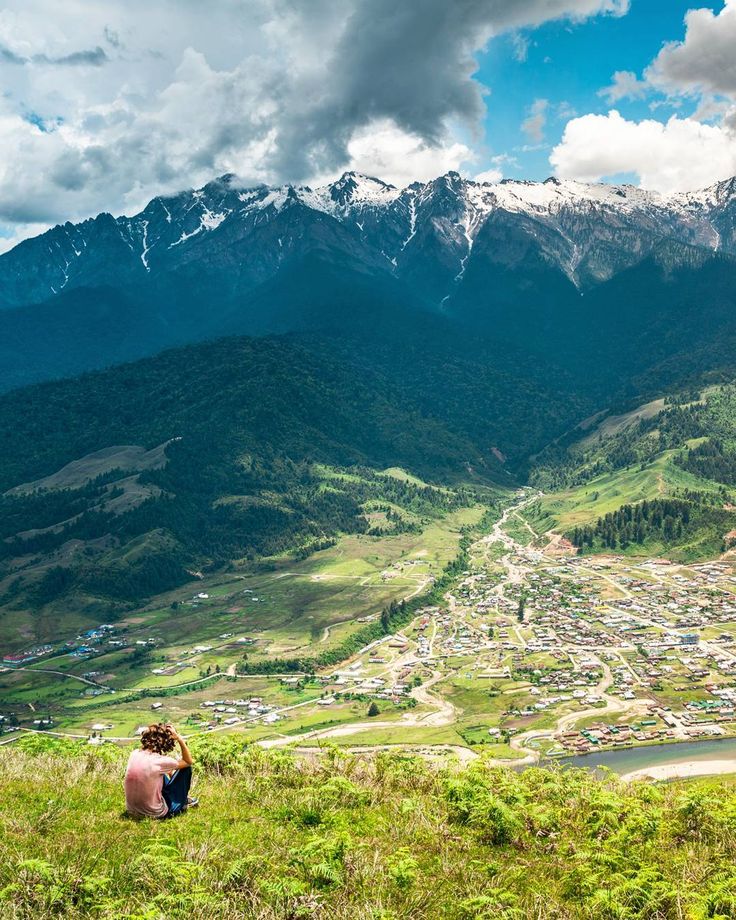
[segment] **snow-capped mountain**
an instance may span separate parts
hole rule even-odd
[[[369,338],[378,330],[401,337],[410,349],[418,337],[451,334],[465,342],[484,341],[495,352],[515,349],[572,367],[587,350],[601,354],[616,341],[619,357],[639,348],[662,359],[703,339],[703,365],[709,365],[713,346],[736,321],[736,179],[699,192],[666,197],[632,187],[567,181],[478,183],[452,173],[401,189],[375,178],[348,173],[322,187],[291,186],[245,188],[234,176],[224,176],[198,189],[153,199],[140,213],[116,218],[107,213],[77,224],[66,223],[22,244],[0,257],[0,390],[151,355],[164,349],[226,335],[308,334]]]
[[[199,189],[152,200],[140,214],[115,218],[106,213],[78,224],[66,223],[21,244],[0,258],[0,306],[15,307],[46,301],[75,288],[151,284],[181,273],[191,279],[200,267],[205,275],[228,273],[240,290],[251,289],[277,275],[280,269],[311,252],[339,254],[369,271],[387,273],[417,288],[437,304],[455,296],[479,251],[487,265],[514,266],[532,248],[540,258],[583,290],[642,260],[665,240],[736,256],[736,178],[699,192],[664,196],[627,185],[589,184],[554,179],[538,182],[504,180],[495,184],[473,182],[452,172],[435,180],[399,189],[376,178],[350,173],[324,187],[292,186],[244,188],[229,174]]]

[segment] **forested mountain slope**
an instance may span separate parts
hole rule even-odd
[[[347,362],[323,343],[266,339],[228,339],[166,353],[154,358],[76,379],[19,390],[0,398],[0,427],[14,435],[2,440],[0,491],[0,584],[4,604],[38,608],[73,589],[92,599],[135,600],[163,590],[191,577],[187,572],[227,565],[232,559],[314,549],[340,534],[369,530],[364,504],[375,500],[446,510],[456,506],[457,496],[441,488],[421,487],[378,474],[385,468],[401,466],[434,482],[476,485],[514,481],[490,448],[449,420],[452,405],[439,400],[433,412],[421,389],[403,391],[397,379],[378,369]],[[359,477],[325,475],[325,468],[359,470]]]
[[[539,506],[582,552],[615,550],[640,555],[667,555],[687,561],[715,556],[736,546],[736,387],[732,377],[729,382],[674,392],[663,398],[598,417],[570,432],[539,455],[530,480],[548,493]]]
[[[627,186],[593,185],[561,181],[478,183],[450,174],[400,190],[378,180],[352,173],[325,187],[243,188],[232,175],[170,198],[155,198],[139,215],[115,218],[106,213],[77,225],[66,224],[21,244],[0,258],[0,388],[5,389],[139,358],[167,348],[224,335],[348,330],[411,315],[417,328],[438,314],[470,341],[480,336],[500,358],[510,346],[601,381],[604,368],[615,362],[614,378],[644,372],[692,347],[691,331],[706,350],[734,334],[736,261],[736,184],[731,180],[694,194],[664,197]]]

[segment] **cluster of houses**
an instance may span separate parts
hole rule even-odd
[[[54,654],[65,653],[74,658],[84,659],[102,651],[123,647],[128,644],[125,640],[112,635],[116,627],[110,624],[102,624],[63,643],[58,647],[48,644],[40,645],[21,652],[4,654],[2,662],[5,667],[18,667],[35,662],[44,657]]]
[[[2,662],[5,667],[20,667],[38,660],[43,657],[50,654],[54,651],[53,646],[49,645],[42,645],[17,653],[9,653],[3,656]]]
[[[10,718],[0,714],[0,735],[8,733],[15,732],[19,731],[19,726],[15,722],[11,723]]]
[[[110,624],[103,624],[85,632],[64,644],[64,648],[70,657],[84,659],[101,652],[126,646],[127,642],[123,639],[112,635],[115,630],[114,626]]]
[[[604,746],[629,746],[636,742],[640,743],[672,739],[676,737],[675,729],[664,724],[651,712],[638,722],[610,724],[595,722],[588,727],[578,731],[563,732],[555,738],[565,752],[575,754],[585,754]]]
[[[678,718],[671,713],[653,707],[646,717],[636,722],[616,724],[606,724],[602,722],[596,722],[579,731],[564,732],[556,736],[556,740],[566,753],[585,754],[606,747],[630,746],[639,743],[698,738],[725,735],[724,727],[716,725],[683,725]]]
[[[366,669],[362,661],[360,660],[319,679],[328,693],[327,697],[319,701],[325,706],[341,698],[359,696],[399,703],[407,697],[410,686],[408,679],[415,668],[415,664],[408,664],[392,675],[390,679],[380,676],[374,676],[364,673]],[[386,641],[387,647],[396,649],[399,653],[409,647],[409,640],[400,633]],[[385,663],[385,657],[376,653],[376,643],[372,643],[373,648],[367,647],[369,665],[380,665]]]
[[[506,709],[506,716],[524,720],[562,704],[567,709],[605,707],[606,700],[596,689],[606,668],[612,680],[605,682],[605,693],[627,701],[640,701],[649,717],[627,724],[595,723],[581,731],[565,731],[556,737],[565,750],[582,753],[606,745],[621,745],[672,737],[682,738],[724,732],[723,722],[736,723],[736,689],[726,686],[736,674],[736,586],[730,566],[717,562],[685,567],[657,559],[638,564],[622,557],[545,559],[531,549],[511,560],[525,571],[523,580],[511,585],[501,574],[488,571],[468,572],[455,592],[461,616],[447,611],[436,615],[439,631],[432,643],[435,659],[457,656],[476,656],[478,660],[469,676],[517,679],[522,671],[530,672],[531,687],[519,691],[520,704]],[[682,694],[682,705],[666,706],[670,693]],[[429,642],[419,638],[419,655],[428,656]]]
[[[273,724],[282,718],[278,713],[274,711],[274,707],[264,703],[262,697],[252,697],[247,700],[243,699],[206,700],[200,704],[200,708],[208,712],[208,727],[214,727],[221,724],[231,726],[247,722],[261,721],[265,724]]]
[[[178,659],[163,666],[152,669],[151,673],[157,676],[172,676],[187,668],[192,666],[192,659],[215,650],[216,646],[209,644],[198,644],[179,653]],[[227,643],[226,648],[230,650],[238,649],[256,644],[256,638],[243,636]],[[225,641],[233,639],[233,633],[227,632],[219,635],[219,639]],[[157,640],[147,640],[155,643]]]

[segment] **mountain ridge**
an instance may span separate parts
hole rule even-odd
[[[736,253],[736,177],[697,192],[662,195],[629,185],[589,184],[550,177],[542,182],[503,180],[498,183],[475,182],[452,172],[425,183],[414,182],[402,189],[376,178],[348,171],[336,181],[319,187],[293,185],[244,187],[229,173],[198,188],[152,199],[137,215],[115,217],[106,212],[77,224],[63,223],[38,236],[24,241],[0,257],[0,306],[9,307],[38,303],[71,288],[120,280],[141,284],[147,277],[183,267],[203,255],[203,241],[216,238],[227,246],[252,241],[253,234],[293,207],[327,216],[351,231],[362,258],[401,278],[412,274],[412,257],[419,243],[434,234],[447,261],[442,298],[462,279],[477,235],[489,218],[498,211],[523,216],[557,233],[559,265],[581,289],[610,277],[624,266],[639,260],[661,238],[668,237],[715,252]],[[270,268],[286,260],[295,239],[287,234],[277,237]],[[101,252],[107,253],[107,266],[98,259]],[[604,257],[613,249],[617,258]]]

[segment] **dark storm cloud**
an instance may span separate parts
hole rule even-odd
[[[559,18],[579,19],[598,14],[626,12],[627,0],[210,0],[101,0],[94,4],[73,3],[89,8],[85,17],[70,15],[68,6],[47,0],[3,0],[13,14],[0,22],[0,66],[4,66],[5,92],[0,98],[0,220],[35,222],[74,219],[103,211],[129,211],[156,194],[206,182],[219,172],[232,172],[251,182],[311,181],[352,165],[351,142],[368,143],[368,152],[356,154],[360,167],[411,180],[420,168],[424,178],[458,166],[472,157],[468,137],[481,134],[486,90],[476,78],[476,54],[493,35]],[[93,81],[85,71],[97,67]]]
[[[655,84],[676,91],[722,94],[736,99],[736,0],[727,0],[724,8],[717,14],[706,8],[690,10],[685,17],[686,33],[683,41],[666,44],[646,74]]]
[[[323,95],[281,130],[279,165],[284,174],[304,176],[315,168],[332,168],[347,160],[347,144],[354,131],[378,119],[391,119],[400,127],[433,145],[441,142],[451,121],[458,121],[475,130],[483,115],[485,88],[472,78],[477,68],[475,55],[494,33],[561,17],[583,17],[597,13],[623,14],[628,8],[628,0],[454,0],[413,0],[403,3],[392,0],[356,0],[343,32],[329,61],[329,85]]]

